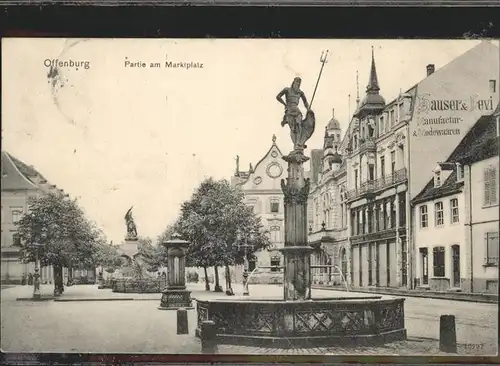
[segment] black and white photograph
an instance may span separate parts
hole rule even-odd
[[[496,356],[498,351],[499,219],[500,41],[485,39],[204,39],[60,38],[2,38],[1,269],[1,350],[6,353],[61,353],[269,355]]]

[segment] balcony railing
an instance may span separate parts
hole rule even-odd
[[[407,171],[405,167],[391,174],[387,175],[376,180],[371,180],[361,183],[360,187],[347,192],[347,196],[348,200],[352,200],[352,199],[372,193],[376,193],[378,191],[403,182],[407,181]]]
[[[359,149],[360,153],[367,151],[376,151],[376,144],[374,139],[368,138],[364,140],[359,141],[361,142],[360,143]]]

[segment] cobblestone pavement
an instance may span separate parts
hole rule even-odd
[[[82,299],[133,298],[153,301],[76,301],[64,302],[46,301],[42,302],[16,301],[17,297],[30,297],[33,289],[28,286],[18,286],[1,290],[1,347],[3,351],[18,352],[105,352],[128,353],[132,352],[165,353],[200,353],[201,343],[194,336],[196,325],[196,310],[188,310],[189,335],[176,335],[176,311],[157,311],[161,294],[117,294],[108,289],[100,290],[90,284],[68,287],[61,298],[77,300]],[[470,355],[487,355],[496,354],[497,304],[480,304],[443,300],[415,298],[408,298],[405,302],[405,318],[409,341],[395,343],[373,348],[322,348],[283,350],[225,345],[219,345],[219,353],[290,354],[382,354],[390,355],[439,354],[437,340],[439,336],[439,314],[454,314],[457,318],[457,340],[459,344],[459,354]],[[251,296],[259,297],[282,296],[282,287],[270,285],[250,285]],[[203,284],[188,284],[194,298],[204,299],[217,298],[229,298],[223,293],[205,292]],[[313,297],[345,297],[347,293],[328,290],[313,290]],[[42,294],[51,294],[53,286],[42,286]],[[238,296],[241,292],[241,285],[234,285],[234,290]],[[350,293],[351,296],[368,296],[364,294]]]
[[[358,347],[354,348],[342,347],[328,347],[306,348],[284,349],[254,347],[226,345],[218,345],[217,354],[267,354],[290,355],[323,355],[327,356],[334,355],[347,355],[351,354],[358,355],[376,355],[399,356],[410,356],[419,355],[421,356],[436,355],[440,356],[449,354],[439,351],[439,344],[437,340],[421,340],[409,339],[411,340],[390,343],[385,345],[373,347]],[[491,355],[496,355],[496,346],[492,344],[480,349],[473,349],[459,344],[457,354],[466,356]]]

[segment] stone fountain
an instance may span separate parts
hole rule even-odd
[[[281,184],[284,195],[285,215],[285,245],[281,250],[284,256],[284,269],[283,296],[257,298],[250,296],[235,297],[228,299],[197,301],[198,320],[196,333],[200,338],[203,321],[214,320],[218,342],[283,347],[330,345],[363,344],[377,344],[407,339],[404,324],[404,298],[383,298],[379,296],[369,296],[361,297],[357,294],[351,294],[341,297],[311,299],[311,272],[310,255],[314,248],[308,245],[307,234],[307,200],[309,192],[309,180],[304,177],[303,163],[310,159],[304,155],[305,143],[311,136],[315,127],[315,116],[300,88],[300,79],[296,78],[291,87],[284,89],[277,97],[287,109],[281,125],[289,124],[294,148],[292,152],[283,158],[288,164],[288,177],[286,181],[282,180]],[[307,109],[306,118],[302,120],[302,114],[298,108],[298,104],[301,99]],[[282,96],[286,96],[286,103],[281,100]]]

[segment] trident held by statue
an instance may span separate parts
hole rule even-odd
[[[309,109],[313,108],[312,107],[312,106],[316,92],[322,73],[325,63],[329,62],[327,60],[329,50],[325,50],[327,51],[322,51],[322,53],[320,57],[321,66],[317,82],[314,89],[313,95],[311,101],[309,105]]]

